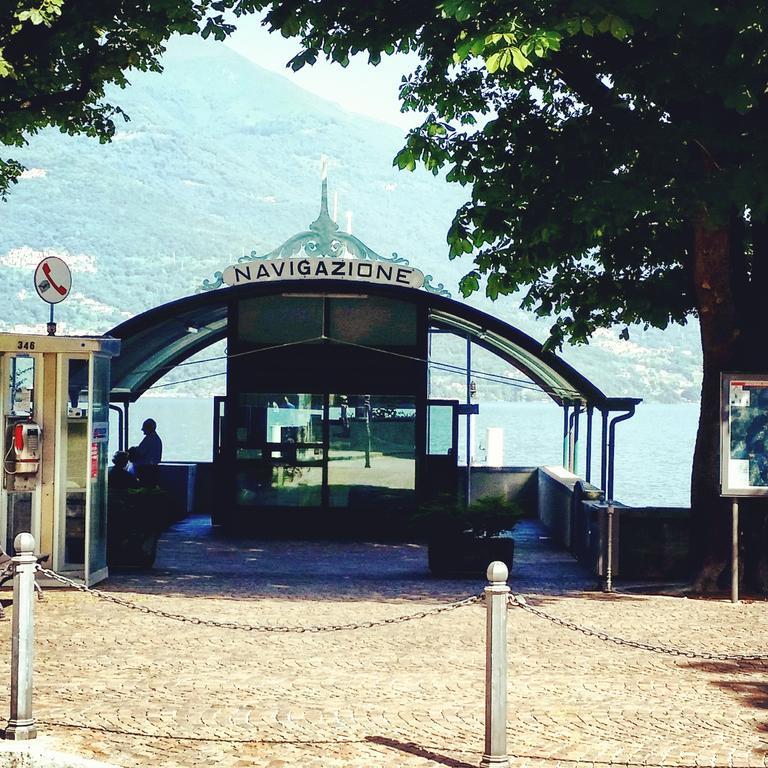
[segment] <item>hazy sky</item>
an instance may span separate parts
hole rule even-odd
[[[384,58],[377,67],[370,66],[365,55],[354,57],[347,68],[320,60],[312,67],[305,67],[296,74],[284,65],[299,49],[298,41],[284,38],[278,33],[269,33],[254,16],[236,21],[239,30],[226,43],[232,48],[264,68],[280,73],[297,85],[322,97],[340,104],[346,110],[359,113],[405,128],[417,125],[422,121],[418,113],[402,114],[399,110],[398,89],[402,76],[413,70],[418,63],[417,56],[400,54]]]

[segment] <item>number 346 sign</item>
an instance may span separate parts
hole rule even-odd
[[[56,304],[64,300],[69,295],[72,284],[72,279],[70,269],[62,259],[51,255],[42,260],[36,267],[34,278],[35,289],[40,297],[49,304]]]

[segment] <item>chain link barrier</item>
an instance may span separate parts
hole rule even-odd
[[[415,613],[382,619],[353,623],[325,625],[264,625],[222,621],[197,617],[190,617],[135,603],[107,592],[92,588],[38,565],[36,571],[56,581],[105,601],[149,615],[197,625],[251,632],[296,633],[321,633],[365,629],[398,624],[448,612],[467,606],[484,602],[484,593]],[[524,596],[512,593],[509,597],[508,604],[559,626],[611,644],[676,657],[716,661],[768,661],[768,653],[741,654],[699,651],[632,640],[579,624],[552,614],[529,604]]]
[[[91,588],[38,565],[37,571],[54,580],[101,599],[129,609],[171,620],[205,626],[251,632],[295,633],[319,633],[365,629],[388,625],[400,624],[455,610],[462,607],[478,603],[484,601],[484,593],[451,603],[420,611],[416,613],[365,622],[329,625],[293,626],[252,625],[244,623],[220,621],[195,617],[190,617],[135,603],[110,593]]]
[[[613,635],[603,631],[584,626],[560,617],[555,616],[543,610],[530,605],[522,595],[510,594],[509,599],[509,606],[518,607],[525,611],[571,631],[575,631],[608,643],[675,657],[694,659],[721,661],[761,661],[768,660],[768,653],[746,654],[736,654],[689,650],[670,646],[640,642]]]

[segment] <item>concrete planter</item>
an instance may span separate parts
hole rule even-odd
[[[451,576],[462,576],[484,578],[489,563],[496,560],[504,562],[511,573],[513,562],[515,540],[508,536],[501,536],[486,538],[473,537],[467,533],[455,536],[435,538],[428,542],[428,563],[430,571],[434,576],[442,577]]]

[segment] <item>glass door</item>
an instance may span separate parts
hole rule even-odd
[[[348,394],[333,394],[329,396],[328,417],[328,452],[327,489],[329,506],[355,509],[361,512],[382,509],[402,509],[413,506],[415,498],[416,458],[416,410],[414,397]]]
[[[58,429],[60,462],[58,467],[59,475],[56,482],[58,515],[56,520],[57,560],[60,570],[85,577],[86,525],[86,512],[88,499],[89,439],[89,362],[87,357],[72,357],[61,355],[59,359]]]
[[[14,554],[13,543],[16,535],[21,532],[31,532],[39,545],[40,495],[40,461],[34,466],[17,461],[17,454],[24,441],[36,438],[41,449],[41,436],[39,427],[42,417],[41,404],[36,396],[42,389],[42,355],[23,353],[19,354],[9,353],[0,358],[0,375],[5,383],[0,398],[0,416],[2,420],[2,433],[0,440],[3,462],[0,516],[1,544],[6,553]],[[23,424],[28,430],[17,436]]]
[[[320,507],[322,503],[325,455],[324,397],[318,394],[274,393],[242,393],[239,397],[237,420],[235,427],[236,463],[236,502],[238,506],[279,507]]]
[[[424,480],[423,485],[423,499],[433,499],[444,494],[453,494],[457,493],[458,469],[458,443],[459,429],[458,418],[459,402],[455,400],[439,400],[433,399],[427,401],[427,449],[423,465]]]

